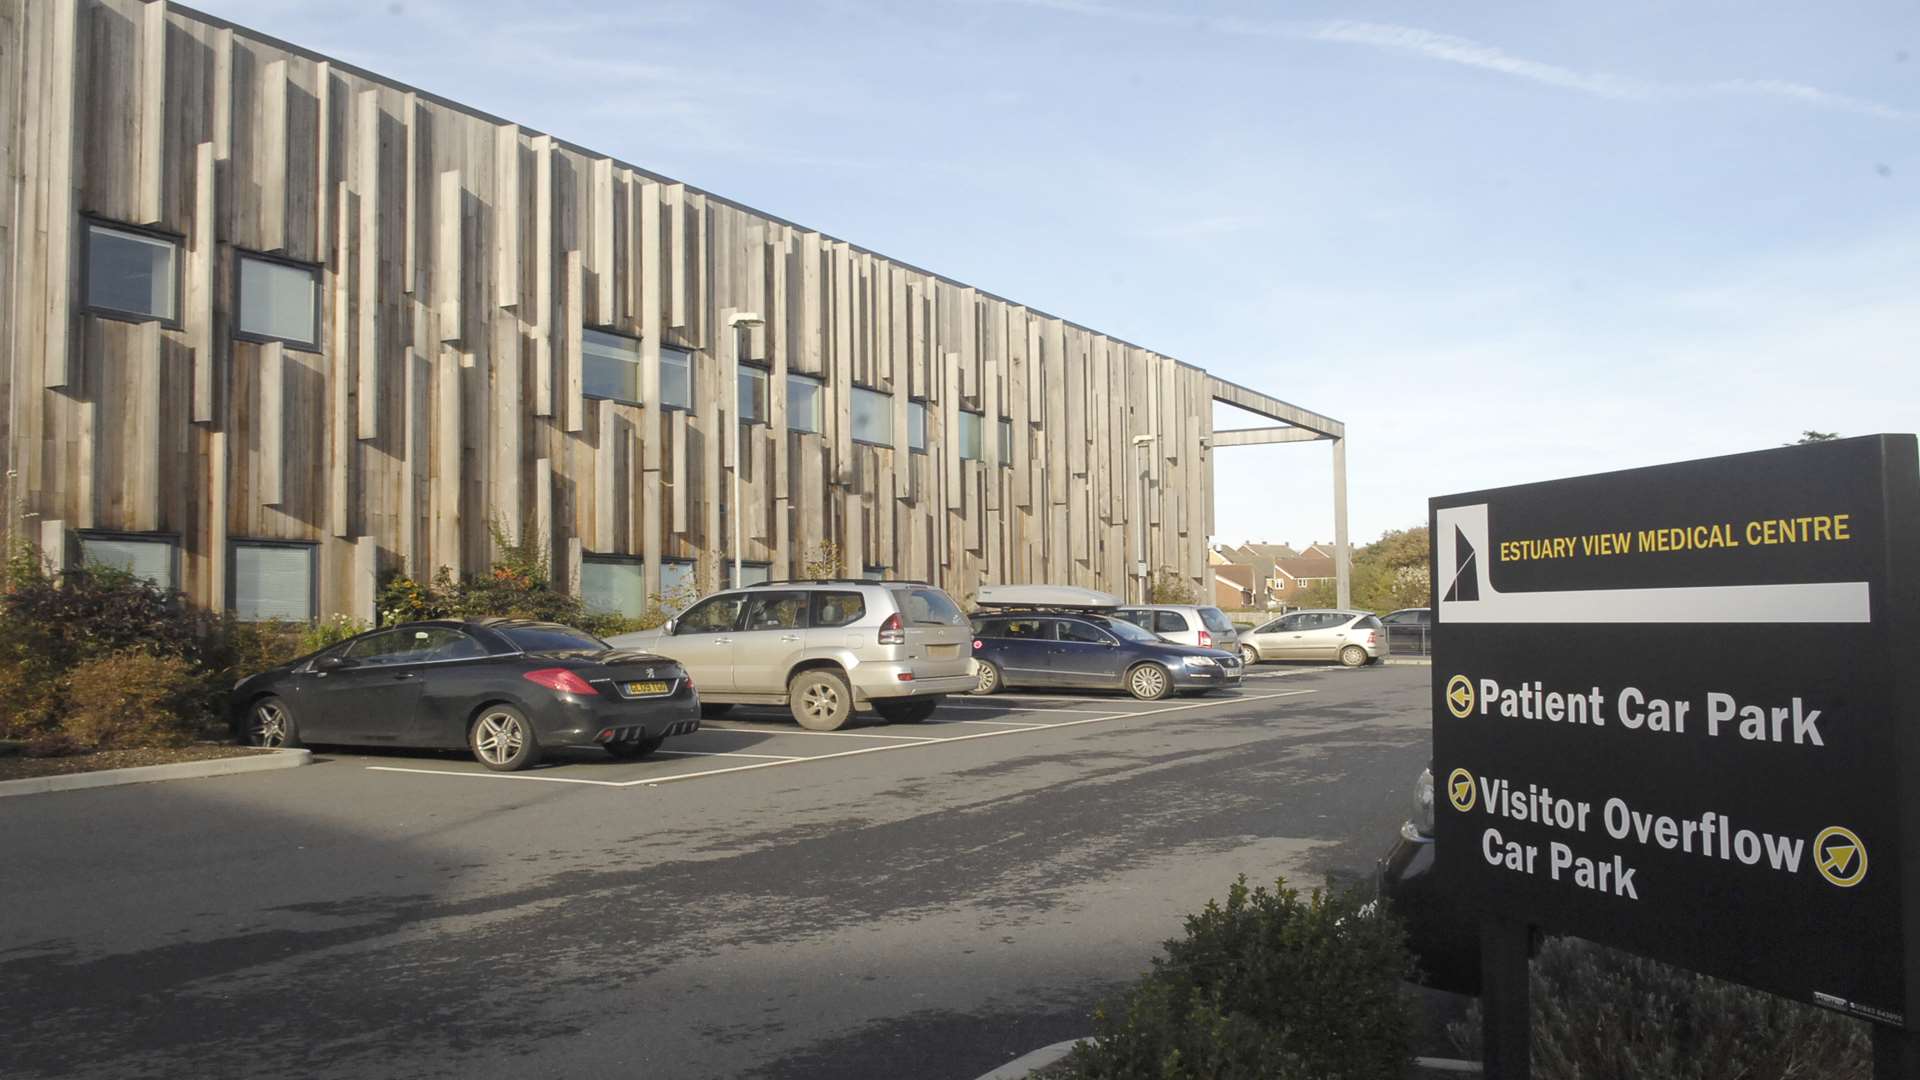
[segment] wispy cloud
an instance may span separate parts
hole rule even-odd
[[[1699,83],[1672,82],[1605,72],[1585,71],[1517,55],[1473,39],[1408,25],[1350,20],[1307,22],[1269,21],[1149,11],[1090,0],[969,0],[973,2],[1031,7],[1073,15],[1154,26],[1186,26],[1233,36],[1348,45],[1420,57],[1613,100],[1647,102],[1716,96],[1741,96],[1776,100],[1899,121],[1920,120],[1920,112],[1792,81],[1768,78],[1741,78]]]

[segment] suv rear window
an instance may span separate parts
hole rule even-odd
[[[835,591],[821,590],[813,593],[812,626],[816,628],[831,628],[851,625],[863,617],[866,611],[863,595],[856,591]]]
[[[1198,611],[1202,622],[1209,630],[1215,633],[1227,633],[1234,630],[1232,623],[1218,607],[1200,607]]]
[[[892,589],[891,593],[905,620],[911,624],[953,626],[965,625],[966,619],[959,607],[940,589],[923,587],[906,589]]]

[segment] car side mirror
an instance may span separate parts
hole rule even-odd
[[[678,619],[677,618],[669,618],[663,625],[663,631],[665,635],[671,636],[677,633]]]
[[[324,657],[314,663],[314,669],[323,672],[336,671],[354,666],[355,661],[343,656],[336,655]]]

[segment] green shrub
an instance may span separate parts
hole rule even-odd
[[[203,728],[204,676],[191,662],[176,656],[159,656],[137,649],[130,649],[85,661],[73,667],[68,680],[68,708],[62,730],[78,745],[87,749],[177,746],[188,743]]]
[[[1186,920],[1186,938],[1165,943],[1166,955],[1119,1000],[1095,1011],[1095,1040],[1079,1045],[1067,1060],[1067,1076],[1151,1080],[1308,1080],[1400,1077],[1408,1066],[1411,1020],[1399,986],[1411,969],[1399,923],[1381,907],[1362,915],[1363,898],[1353,893],[1330,897],[1317,891],[1304,900],[1284,883],[1249,890],[1243,877],[1230,888],[1224,907],[1215,900]]]
[[[1531,967],[1533,1075],[1541,1080],[1865,1080],[1873,1074],[1869,1025],[1832,1012],[1569,937],[1547,940]],[[1466,1056],[1480,1057],[1480,1013],[1476,1004],[1464,1020],[1450,1027],[1450,1036]]]
[[[339,614],[315,621],[301,628],[298,637],[298,656],[314,653],[355,636],[372,628],[367,621]]]

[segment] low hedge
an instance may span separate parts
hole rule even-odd
[[[1531,966],[1533,1075],[1539,1080],[1866,1080],[1873,1075],[1869,1025],[1843,1015],[1573,938],[1554,938],[1546,942]],[[1480,1058],[1480,1013],[1477,1003],[1449,1033],[1465,1057]]]
[[[1186,937],[1165,943],[1165,955],[1119,999],[1095,1010],[1095,1038],[1077,1046],[1054,1076],[1122,1080],[1354,1080],[1403,1076],[1411,1058],[1409,1047],[1413,1021],[1399,986],[1412,970],[1399,923],[1382,905],[1368,904],[1359,893],[1301,895],[1281,882],[1249,890],[1243,876],[1229,889],[1224,905],[1214,900],[1186,921]]]

